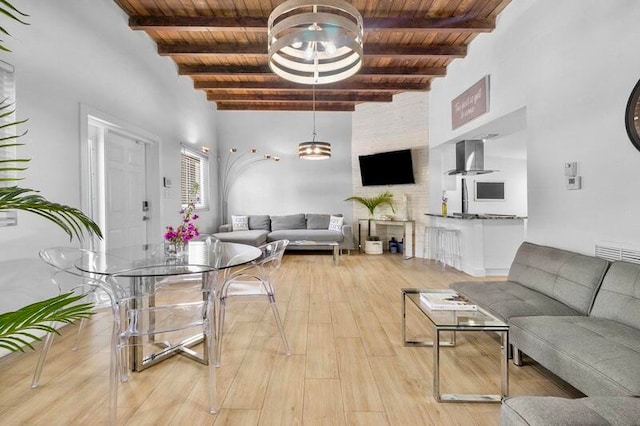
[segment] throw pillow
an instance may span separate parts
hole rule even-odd
[[[335,216],[331,215],[328,230],[333,231],[341,232],[343,230],[342,229],[344,218],[342,217]]]
[[[236,216],[232,215],[232,230],[235,231],[244,231],[249,230],[248,221],[248,216]]]

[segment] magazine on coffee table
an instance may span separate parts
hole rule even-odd
[[[452,291],[453,292],[424,292],[420,293],[420,298],[430,310],[445,310],[468,311],[477,311],[477,305],[473,304],[467,299],[457,293]]]

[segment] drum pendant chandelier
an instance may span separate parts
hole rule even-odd
[[[288,0],[274,9],[268,18],[268,50],[269,66],[274,73],[287,80],[303,84],[323,84],[336,82],[347,78],[357,73],[362,66],[363,52],[363,18],[355,7],[343,0],[322,1]]]
[[[299,158],[307,160],[322,160],[331,158],[331,144],[327,142],[316,141],[317,134],[316,131],[316,122],[315,99],[315,85],[312,87],[313,99],[312,103],[313,107],[313,136],[312,141],[303,142],[298,145],[298,152]]]

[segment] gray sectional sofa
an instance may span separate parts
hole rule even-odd
[[[350,250],[354,248],[353,232],[350,224],[343,224],[340,232],[328,229],[331,215],[327,214],[316,214],[308,213],[276,216],[264,215],[248,215],[248,230],[242,231],[233,231],[230,224],[220,225],[218,233],[212,234],[223,242],[233,242],[258,246],[267,242],[285,239],[292,241],[304,240],[322,242],[338,242],[340,250]],[[298,245],[288,245],[287,250],[321,249],[323,247]]]
[[[509,339],[514,349],[514,364],[521,364],[519,353],[523,352],[588,396],[640,396],[640,264],[619,261],[611,263],[605,260],[555,248],[525,242],[518,251],[511,267],[507,281],[485,282],[458,282],[449,286],[509,323]]]

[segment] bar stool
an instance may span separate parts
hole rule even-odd
[[[423,258],[426,260],[430,260],[432,259],[438,261],[440,260],[442,248],[441,243],[441,232],[445,230],[445,228],[441,227],[426,226],[424,232]]]
[[[456,229],[447,229],[445,228],[439,233],[440,237],[440,256],[439,260],[443,263],[443,270],[448,265],[449,265],[456,269],[461,269],[461,231]]]

